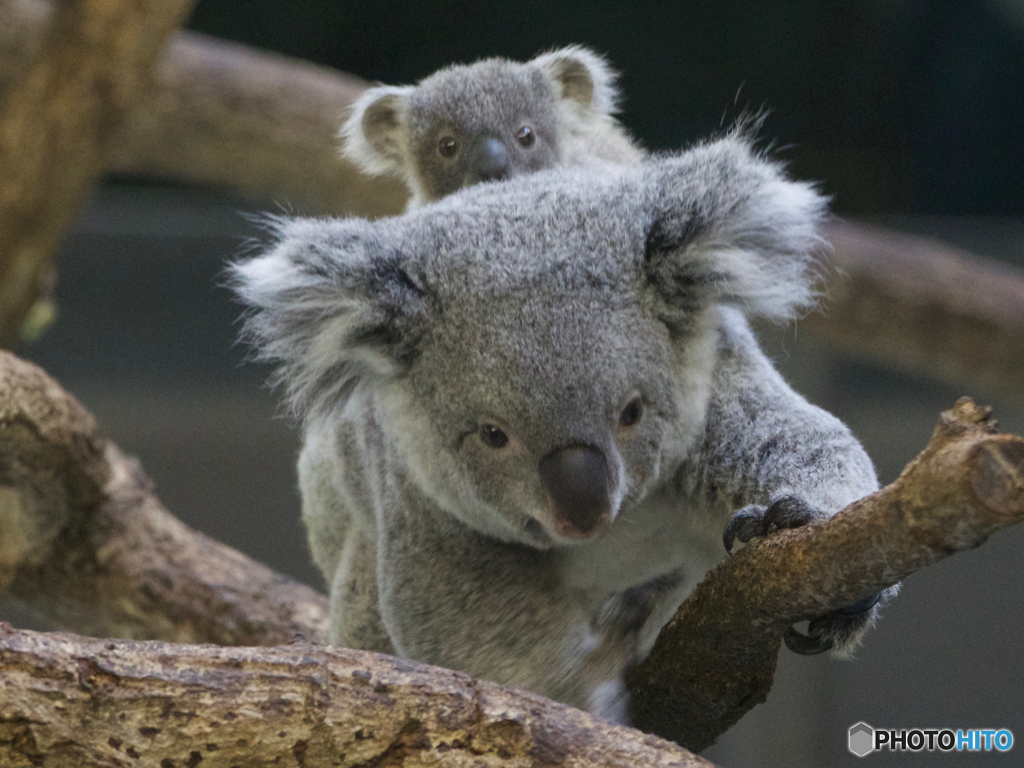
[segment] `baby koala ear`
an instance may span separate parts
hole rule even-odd
[[[617,86],[617,74],[604,57],[582,46],[570,46],[543,54],[530,61],[531,65],[538,67],[550,80],[559,99],[568,102],[580,112],[604,116],[612,115],[617,112],[620,93]]]
[[[404,256],[374,223],[358,219],[281,219],[268,220],[277,241],[261,254],[229,266],[229,283],[247,310],[242,337],[254,347],[257,358],[279,365],[272,381],[285,385],[291,410],[296,415],[323,414],[343,404],[362,381],[379,384],[400,376],[416,358],[428,311],[428,295],[409,274]]]
[[[366,173],[372,175],[399,174],[403,171],[408,145],[408,123],[409,97],[413,86],[377,86],[364,92],[353,104],[348,118],[338,134],[341,139],[341,154]]]
[[[670,328],[688,325],[702,308],[715,304],[734,305],[750,317],[761,317],[777,321],[788,320],[816,302],[815,282],[819,271],[815,253],[826,246],[818,230],[827,213],[827,199],[810,184],[787,179],[781,164],[756,151],[741,127],[720,139],[703,143],[680,154],[653,158],[645,165],[641,185],[652,214],[645,242],[644,267],[648,285],[655,290],[663,316]]]

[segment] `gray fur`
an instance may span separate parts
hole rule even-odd
[[[723,557],[722,528],[738,508],[797,494],[828,515],[878,488],[871,461],[844,425],[791,391],[760,350],[746,320],[754,315],[784,321],[813,303],[813,258],[825,201],[810,185],[794,182],[737,134],[606,174],[559,168],[500,183],[475,186],[401,217],[376,221],[295,219],[278,222],[276,246],[234,267],[238,293],[252,307],[245,333],[266,359],[276,361],[292,407],[304,421],[305,445],[299,463],[304,515],[315,560],[332,586],[332,643],[384,650],[533,691],[622,720],[622,670],[648,652],[659,629],[708,569]],[[613,521],[587,537],[565,538],[558,533],[537,463],[555,449],[582,444],[600,450],[608,466]],[[624,404],[637,393],[644,398],[643,418],[628,429],[618,419]],[[478,437],[481,423],[500,425],[510,442],[497,450]]]
[[[509,178],[561,165],[576,166],[607,162],[615,164],[638,163],[643,156],[614,118],[619,96],[613,71],[604,59],[583,47],[572,46],[544,54],[524,64],[497,57],[445,68],[411,86],[380,86],[367,90],[355,104],[341,132],[343,154],[370,175],[391,174],[403,177],[411,193],[410,210],[489,177]],[[498,170],[482,171],[477,153],[483,141],[496,139],[504,148],[507,165]],[[537,141],[525,148],[516,139],[516,132],[524,125],[530,126]],[[439,141],[451,138],[458,148],[451,158],[440,155]]]

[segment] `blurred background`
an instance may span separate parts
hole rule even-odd
[[[373,81],[411,83],[446,64],[497,55],[523,60],[552,47],[578,42],[605,53],[622,74],[625,125],[649,149],[679,148],[722,128],[745,109],[770,110],[762,133],[798,177],[819,180],[840,215],[946,240],[984,255],[1024,266],[1024,3],[1017,0],[866,0],[854,4],[783,0],[770,3],[524,0],[516,3],[304,0],[200,0],[188,28],[334,67]],[[15,352],[43,366],[92,410],[112,438],[140,458],[167,507],[184,521],[321,590],[324,586],[306,551],[293,475],[299,434],[277,411],[276,396],[263,385],[269,369],[244,362],[245,350],[236,344],[238,308],[220,284],[223,266],[255,232],[243,213],[269,209],[303,212],[292,200],[247,200],[216,190],[113,177],[95,197],[58,253],[57,321],[37,343],[20,345]],[[876,753],[865,759],[880,767],[940,763],[1020,765],[1024,742],[1024,529],[997,534],[980,550],[964,553],[914,575],[853,663],[782,654],[772,696],[705,754],[723,766],[813,766],[853,764],[846,747],[847,727],[859,721],[886,728],[1009,728],[1021,742],[1008,754]],[[847,422],[865,444],[886,483],[924,446],[940,412],[965,393],[991,405],[1005,430],[1024,434],[1024,408],[981,388],[952,387],[844,359],[802,337],[796,327],[761,329],[765,344],[794,387]]]

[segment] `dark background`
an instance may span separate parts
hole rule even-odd
[[[189,27],[336,67],[375,81],[413,82],[445,64],[498,54],[523,60],[554,46],[580,42],[605,53],[623,74],[624,124],[650,149],[677,148],[722,128],[745,109],[770,109],[763,133],[799,177],[819,180],[841,214],[943,238],[988,256],[1024,265],[1024,3],[1007,0],[948,2],[593,2],[381,2],[203,0]],[[93,410],[110,435],[141,459],[168,508],[184,520],[285,572],[322,588],[305,549],[293,474],[299,435],[288,421],[275,417],[276,397],[262,385],[269,370],[244,362],[245,350],[235,344],[239,309],[218,284],[225,261],[240,252],[243,238],[255,234],[242,214],[290,202],[242,200],[222,192],[112,178],[87,209],[59,253],[58,321],[40,342],[16,350],[46,368]],[[858,721],[893,728],[1008,728],[1024,740],[1023,530],[998,534],[980,550],[959,555],[913,576],[853,663],[782,654],[773,695],[706,754],[725,766],[830,766],[856,763],[846,751],[846,728]],[[849,423],[866,445],[886,483],[925,445],[938,414],[964,393],[993,405],[1005,429],[1024,434],[1024,408],[977,387],[952,387],[843,359],[803,338],[797,326],[762,330],[766,346],[796,388]],[[1020,766],[1024,741],[1006,755],[871,755],[874,766],[987,763]]]
[[[823,180],[843,213],[900,212],[918,214],[1022,215],[1024,208],[1024,8],[1018,0],[861,0],[857,2],[817,2],[813,0],[690,2],[659,0],[604,0],[589,3],[549,0],[434,2],[257,1],[206,0],[198,5],[190,26],[202,31],[305,58],[386,83],[412,83],[444,65],[494,55],[525,60],[546,49],[572,43],[586,44],[607,55],[622,74],[626,125],[651,149],[676,148],[714,131],[744,107],[771,109],[765,135],[788,147],[797,174]]]

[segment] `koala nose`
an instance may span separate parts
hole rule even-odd
[[[610,485],[606,460],[602,452],[590,446],[574,445],[554,450],[541,460],[539,469],[542,480],[552,499],[556,530],[563,536],[578,538],[588,536],[603,524],[609,521],[611,516]]]
[[[494,138],[486,138],[479,146],[476,155],[475,170],[481,181],[504,178],[508,175],[509,165],[509,159],[507,151],[502,142]]]

